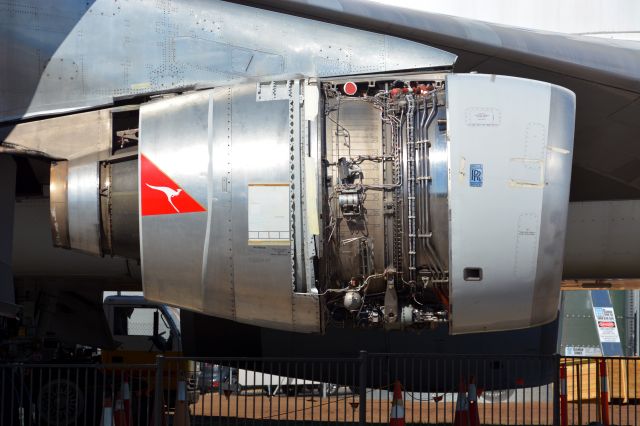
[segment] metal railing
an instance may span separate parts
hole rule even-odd
[[[553,384],[557,379],[558,357],[538,357],[516,356],[507,357],[397,354],[369,354],[361,351],[359,358],[335,359],[202,358],[191,360],[194,375],[198,378],[198,396],[195,403],[178,412],[164,411],[170,417],[182,416],[177,424],[193,424],[224,424],[231,419],[236,422],[258,424],[274,421],[324,423],[388,424],[393,395],[393,385],[397,379],[401,384],[401,398],[407,424],[452,424],[455,418],[458,392],[472,381],[479,394],[477,405],[481,424],[554,424],[554,418],[559,418]],[[169,379],[179,381],[184,372],[176,371],[169,373]],[[182,403],[170,401],[169,405],[176,406]]]
[[[155,364],[139,365],[111,364],[0,364],[0,425],[97,425],[132,426],[165,425],[270,424],[274,422],[320,424],[327,423],[388,424],[395,381],[399,381],[400,401],[407,424],[453,424],[461,395],[466,398],[468,388],[473,384],[477,394],[476,404],[480,425],[585,425],[598,423],[605,425],[639,425],[639,360],[635,358],[566,357],[552,356],[471,356],[415,354],[381,354],[361,352],[356,358],[174,358],[158,356]]]
[[[148,395],[154,384],[156,365],[92,364],[0,364],[0,425],[99,425],[105,414],[105,406],[111,406],[111,417],[123,414],[116,411],[125,411],[125,405],[130,412],[131,424],[140,425],[147,425],[152,415],[152,408],[148,403]]]
[[[567,357],[560,360],[559,368],[562,375],[566,377],[565,393],[566,397],[559,400],[562,412],[566,410],[567,424],[584,425],[595,423],[618,425],[640,425],[640,389],[638,385],[640,381],[640,358],[624,357]]]

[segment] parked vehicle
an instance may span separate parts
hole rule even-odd
[[[114,398],[127,382],[131,393],[138,396],[132,399],[132,410],[141,412],[142,418],[147,414],[156,384],[156,374],[152,368],[130,369],[131,365],[155,365],[157,355],[178,357],[183,356],[179,316],[173,308],[145,300],[141,295],[113,295],[96,302],[102,304],[102,311],[90,311],[92,315],[86,318],[87,322],[101,323],[102,336],[83,333],[83,327],[78,327],[71,333],[66,313],[69,306],[84,307],[77,299],[69,299],[63,294],[54,299],[44,297],[41,292],[30,288],[20,289],[21,303],[32,303],[34,308],[24,312],[11,335],[6,338],[0,348],[0,360],[6,363],[0,374],[1,405],[9,408],[3,411],[9,419],[0,419],[0,424],[12,424],[11,418],[19,416],[18,407],[29,407],[42,424],[67,425],[82,423],[85,417],[92,418],[100,412],[105,396]],[[193,361],[173,360],[165,362],[162,384],[164,402],[170,406],[175,404],[178,381],[186,381],[186,398],[189,403],[196,402],[196,387]],[[75,365],[71,369],[63,365]]]
[[[237,370],[232,368],[209,363],[199,363],[196,373],[196,387],[200,394],[204,394],[222,390],[229,387],[230,384],[237,383]]]

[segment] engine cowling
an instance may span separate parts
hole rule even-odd
[[[139,158],[125,162],[102,162],[95,168],[102,195],[101,234],[93,245],[106,253],[131,255],[130,202],[114,208],[115,194],[139,192],[140,253],[145,298],[202,313],[269,328],[318,333],[328,326],[351,324],[358,327],[419,328],[448,324],[453,334],[531,327],[553,321],[557,313],[568,200],[575,105],[573,93],[551,84],[517,78],[473,74],[417,73],[413,74],[247,83],[154,100],[140,107]],[[67,194],[80,190],[68,179]],[[56,240],[73,247],[74,237]],[[69,195],[67,209],[74,209],[74,198]],[[60,208],[59,197],[52,196],[52,204]],[[112,176],[105,192],[105,176]]]

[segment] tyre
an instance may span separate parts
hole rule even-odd
[[[80,423],[84,423],[84,413],[89,409],[84,402],[86,401],[85,394],[83,390],[71,380],[61,379],[57,379],[44,384],[40,389],[36,404],[38,414],[42,424],[47,425],[59,425],[63,426]]]
[[[34,389],[35,417],[40,425],[47,426],[51,425],[62,426],[81,424],[92,425],[99,425],[99,419],[103,403],[103,378],[101,374],[94,374],[92,370],[80,370],[76,372],[47,374],[44,369],[38,377],[42,382],[34,378],[34,383],[42,383],[39,388]]]

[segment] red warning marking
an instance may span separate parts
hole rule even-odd
[[[344,84],[343,89],[344,93],[350,96],[354,95],[357,91],[357,85],[353,82],[348,82]]]
[[[140,157],[140,163],[141,177],[140,181],[141,199],[141,216],[202,212],[206,210],[181,187],[163,172],[152,162],[148,158],[141,154]]]
[[[614,322],[604,321],[599,321],[598,324],[600,328],[615,328],[615,324]]]

